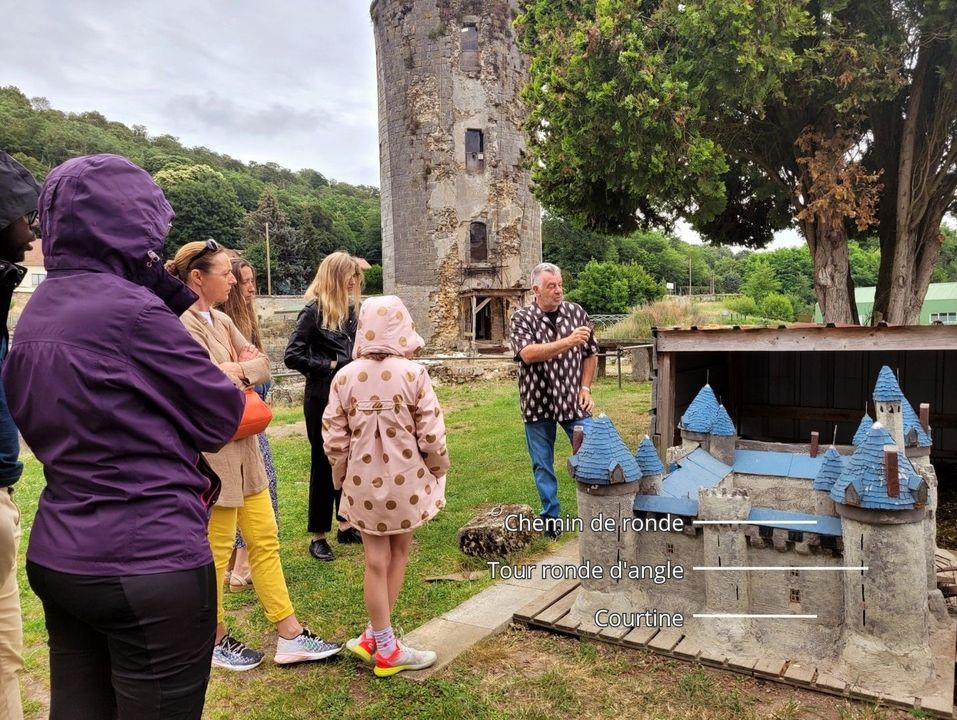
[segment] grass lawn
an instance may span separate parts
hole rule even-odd
[[[642,719],[887,718],[907,715],[858,705],[659,658],[654,655],[515,629],[478,645],[435,678],[420,684],[397,679],[379,680],[348,656],[329,663],[280,668],[267,661],[261,668],[242,674],[213,671],[204,718],[258,720],[289,718],[464,718],[605,718],[619,716]],[[455,532],[478,511],[504,502],[524,502],[538,509],[513,382],[480,382],[438,389],[446,413],[452,468],[448,476],[447,508],[417,533],[406,581],[393,622],[406,632],[449,610],[491,583],[489,579],[457,583],[425,583],[424,577],[484,567],[458,552]],[[309,450],[304,434],[272,439],[280,493],[280,531],[286,577],[299,618],[324,637],[344,641],[364,626],[361,547],[333,545],[338,560],[319,564],[308,555],[305,527]],[[27,671],[23,678],[26,718],[45,718],[48,692],[47,655],[41,606],[27,585],[20,560]],[[608,414],[632,448],[647,430],[651,385],[626,382],[620,391],[612,378],[594,384],[597,409]],[[276,636],[252,593],[226,594],[227,622],[234,634],[272,655]],[[43,480],[40,465],[31,459],[17,491],[24,519],[23,553]],[[569,444],[561,436],[557,450],[562,511],[575,513],[575,489],[563,467]],[[294,408],[277,411],[276,423],[290,425],[301,419],[301,410]],[[530,558],[548,546],[538,539],[526,554]]]

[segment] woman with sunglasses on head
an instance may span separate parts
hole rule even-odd
[[[248,261],[234,257],[231,261],[231,269],[236,282],[230,291],[227,300],[220,308],[233,322],[242,335],[260,351],[264,351],[258,320],[253,303],[256,293],[256,279],[254,269]],[[229,574],[229,584],[231,592],[238,592],[253,588],[249,561],[248,550],[241,532],[237,529],[234,564]],[[268,479],[268,489],[273,510],[278,526],[279,520],[277,477],[273,463],[271,450],[266,433],[262,432],[257,435],[259,445]],[[256,386],[256,391],[264,401],[272,382],[268,381]]]
[[[242,416],[243,397],[193,341],[177,318],[197,297],[164,270],[160,257],[174,211],[147,172],[116,155],[100,155],[71,159],[50,172],[39,197],[46,276],[23,311],[3,373],[10,409],[27,443],[43,465],[45,481],[27,552],[27,576],[43,607],[49,642],[51,720],[200,720],[215,635],[215,573],[206,532],[209,506],[219,489],[216,477],[200,468],[201,451],[218,451],[233,436]]]
[[[333,561],[334,555],[325,535],[331,531],[333,510],[338,521],[337,538],[338,543],[362,543],[361,533],[339,513],[341,491],[334,488],[331,465],[323,449],[322,428],[322,415],[329,400],[331,381],[336,372],[351,361],[357,326],[356,318],[363,276],[361,261],[345,252],[333,252],[321,262],[314,279],[305,293],[306,305],[299,315],[285,352],[284,361],[286,366],[305,375],[304,412],[308,438],[311,445],[311,461],[307,529],[312,535],[309,551],[316,560]]]
[[[275,663],[282,664],[319,660],[339,652],[341,645],[325,642],[299,623],[290,600],[280,561],[278,531],[267,489],[268,480],[257,438],[250,436],[230,442],[219,452],[206,454],[207,461],[222,481],[223,489],[211,513],[208,536],[216,569],[217,587],[217,628],[212,665],[236,671],[248,670],[260,664],[264,655],[234,638],[227,632],[224,622],[222,579],[234,545],[237,523],[247,544],[254,588],[269,620],[275,624],[279,635]],[[227,251],[213,240],[186,243],[167,264],[167,269],[196,293],[198,299],[180,318],[193,338],[208,352],[210,358],[237,387],[246,388],[268,380],[269,370],[267,358],[242,335],[227,315],[212,308],[225,302],[235,281]]]

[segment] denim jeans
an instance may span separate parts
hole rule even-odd
[[[525,423],[525,432],[534,478],[542,504],[541,516],[546,517],[558,517],[560,511],[557,493],[557,480],[554,470],[554,450],[556,435],[556,426],[561,425],[571,443],[574,427],[581,424],[585,433],[590,429],[591,417],[585,417],[561,422],[551,419],[546,419]]]

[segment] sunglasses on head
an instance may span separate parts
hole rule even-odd
[[[212,238],[206,240],[204,246],[189,262],[186,269],[187,274],[197,262],[203,257],[209,254],[217,252],[221,250],[221,246]]]

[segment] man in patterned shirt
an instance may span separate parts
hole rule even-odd
[[[597,363],[598,348],[585,311],[577,304],[563,301],[562,275],[558,267],[550,263],[541,263],[532,270],[530,282],[536,301],[515,313],[510,324],[510,340],[515,360],[519,362],[519,391],[527,443],[532,463],[534,479],[542,502],[542,517],[547,521],[546,534],[556,538],[560,532],[554,520],[560,514],[554,465],[554,448],[557,424],[561,426],[571,441],[574,427],[580,424],[587,433],[593,403],[590,386]]]

